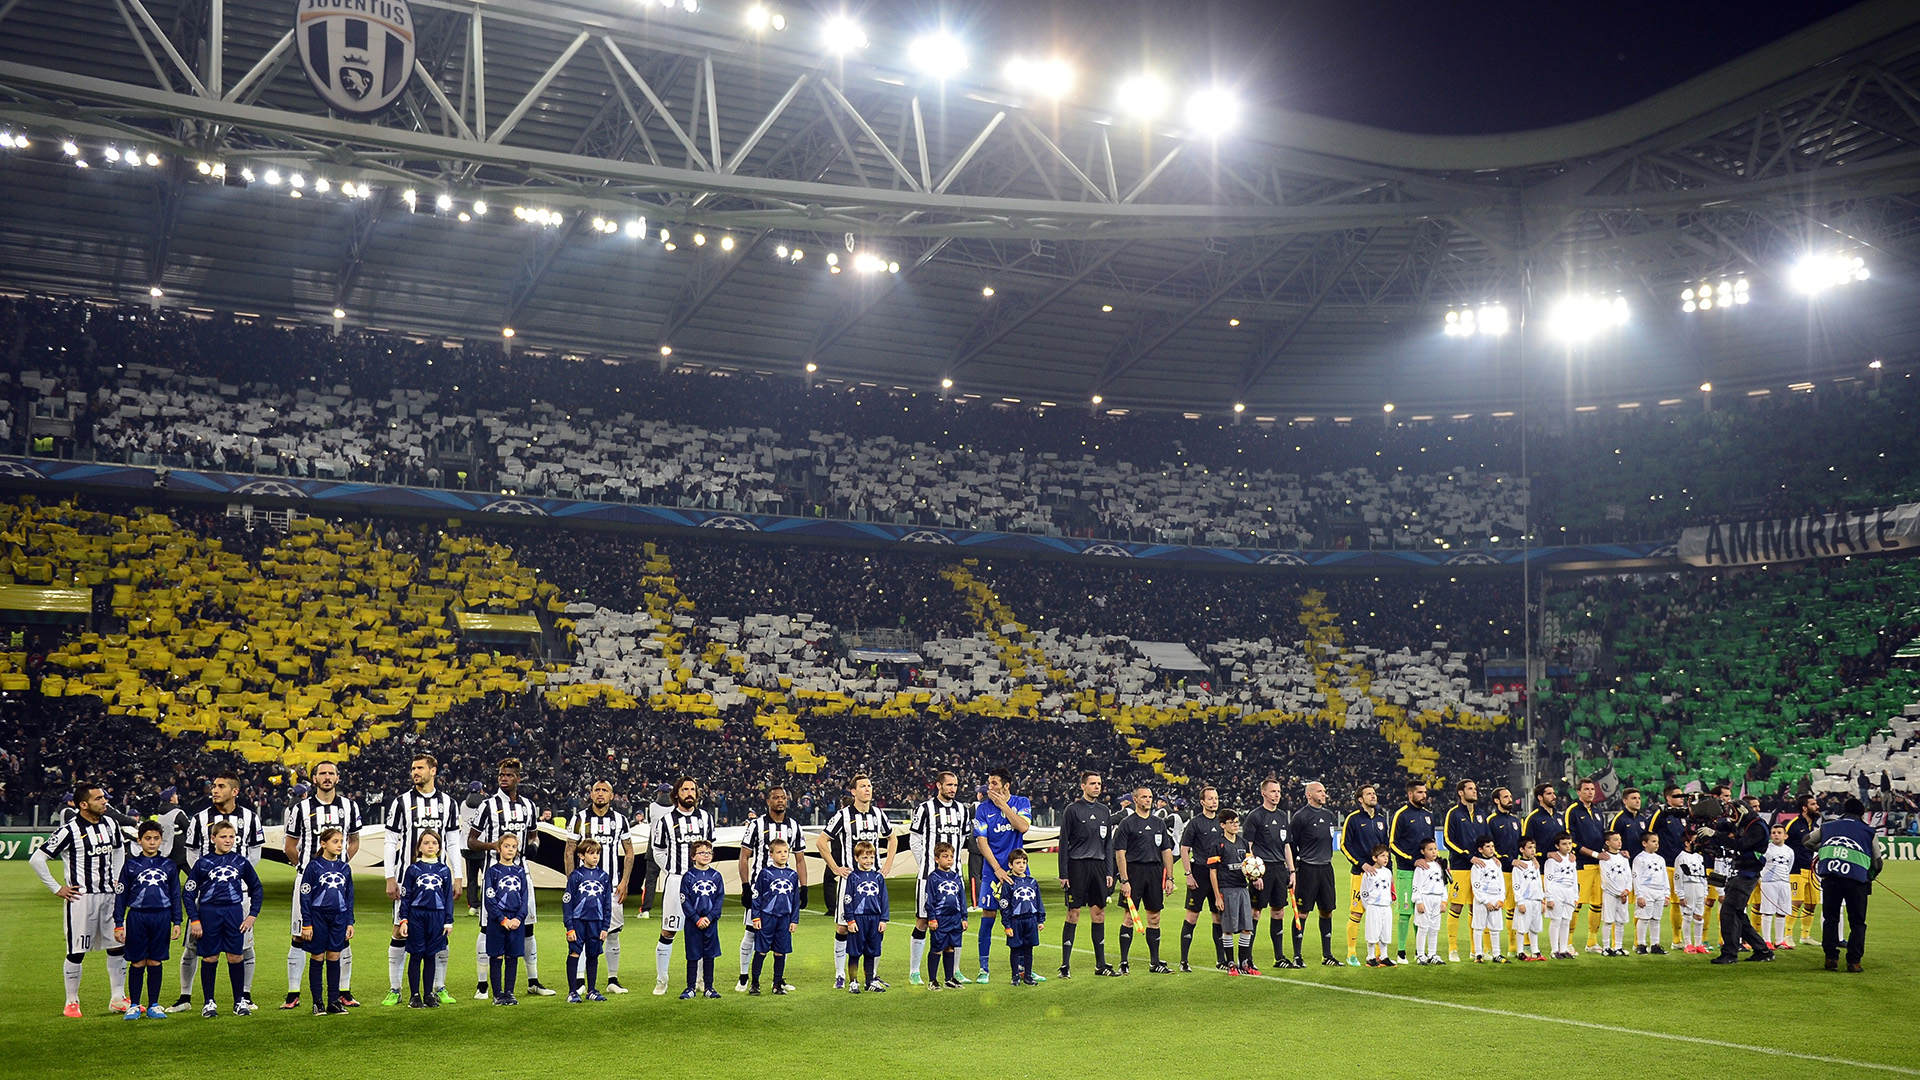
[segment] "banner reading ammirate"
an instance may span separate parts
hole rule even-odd
[[[1677,555],[1690,564],[1703,566],[1746,565],[1774,562],[1789,562],[1867,554],[1920,546],[1920,502],[1895,506],[1785,519],[1771,519],[1684,529],[1677,545]]]

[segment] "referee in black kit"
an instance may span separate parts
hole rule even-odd
[[[1332,859],[1341,819],[1326,807],[1327,797],[1325,786],[1316,780],[1305,786],[1306,805],[1292,814],[1290,833],[1294,862],[1294,893],[1295,913],[1292,926],[1293,968],[1304,968],[1302,941],[1305,922],[1310,911],[1318,910],[1323,966],[1342,966],[1333,955],[1332,938],[1333,915],[1337,902]]]
[[[1151,974],[1171,974],[1171,968],[1160,960],[1161,918],[1165,896],[1172,880],[1175,840],[1170,823],[1153,809],[1154,799],[1150,788],[1142,784],[1133,791],[1132,812],[1123,814],[1111,833],[1120,890],[1131,909],[1120,931],[1120,974],[1129,973],[1128,957],[1134,928],[1131,918],[1143,912],[1144,934],[1149,950]]]
[[[1065,893],[1068,910],[1062,933],[1063,962],[1058,972],[1061,979],[1071,978],[1071,960],[1081,908],[1092,907],[1091,936],[1097,976],[1117,976],[1117,972],[1105,962],[1105,907],[1113,883],[1112,840],[1113,811],[1102,800],[1102,774],[1086,770],[1080,778],[1081,796],[1064,810],[1059,836],[1059,879]]]

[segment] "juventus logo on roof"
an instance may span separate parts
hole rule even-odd
[[[324,102],[335,111],[355,116],[370,116],[392,105],[406,87],[415,63],[415,28],[406,0],[299,0],[296,37],[301,61],[311,85]]]

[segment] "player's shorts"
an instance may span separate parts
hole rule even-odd
[[[1183,908],[1190,913],[1199,913],[1203,907],[1211,910],[1216,915],[1220,914],[1219,905],[1209,885],[1203,882],[1200,886],[1186,889]]]
[[[126,935],[124,958],[129,964],[144,961],[164,961],[170,958],[171,933],[174,925],[169,911],[152,911],[130,910],[126,913],[124,928]]]
[[[202,905],[198,911],[202,933],[196,943],[198,955],[204,958],[221,954],[242,955],[246,949],[245,936],[240,928],[245,916],[244,907],[236,905]]]
[[[683,874],[667,874],[662,880],[660,887],[660,894],[662,902],[662,916],[661,929],[663,933],[676,933],[682,930],[684,923],[681,898],[681,886]]]
[[[1364,905],[1362,909],[1364,918],[1364,940],[1369,944],[1392,944],[1393,918],[1391,905]]]
[[[1471,930],[1501,930],[1505,924],[1505,910],[1495,909],[1484,903],[1474,901],[1471,910]]]
[[[341,952],[347,947],[346,931],[349,924],[347,914],[343,912],[314,911],[311,915],[312,938],[303,944],[305,951],[312,953]]]
[[[500,926],[496,920],[488,919],[485,925],[485,947],[486,955],[491,958],[524,957],[526,932],[526,927],[509,930]]]
[[[1512,914],[1511,927],[1515,933],[1539,934],[1544,924],[1544,908],[1542,902],[1538,899],[1525,902],[1528,909],[1525,913],[1516,911]]]
[[[1164,909],[1165,894],[1164,881],[1164,864],[1159,862],[1145,863],[1128,862],[1128,891],[1132,902],[1145,912],[1158,912]]]
[[[423,912],[408,920],[406,950],[411,955],[431,956],[447,949],[450,920],[445,912]]]
[[[71,902],[64,904],[66,953],[72,955],[120,948],[114,937],[114,911],[116,896],[112,893],[82,893]]]
[[[1546,902],[1552,904],[1549,915],[1553,919],[1572,919],[1578,902],[1578,889],[1559,889],[1549,888],[1546,892]]]
[[[1707,890],[1698,886],[1683,886],[1677,892],[1680,902],[1680,908],[1683,915],[1695,918],[1703,918],[1708,902]]]
[[[605,944],[600,935],[605,929],[605,924],[596,920],[576,920],[573,925],[576,938],[567,944],[570,955],[598,956],[603,953]],[[690,928],[688,932],[688,947],[690,956],[697,945],[695,940],[709,935],[712,939],[713,947],[717,951],[718,934],[717,927],[711,926],[704,931]],[[715,952],[707,952],[706,956],[714,956]]]
[[[299,879],[304,870],[296,868],[295,872],[296,882],[291,891],[291,911],[290,936],[295,939],[301,938],[305,924],[303,920],[301,891]],[[305,948],[304,943],[298,943],[300,947]]]
[[[1224,933],[1237,933],[1255,930],[1249,888],[1226,886],[1221,889],[1223,905],[1220,915],[1220,931]]]
[[[880,925],[884,920],[876,915],[854,916],[850,921],[854,924],[854,929],[848,933],[846,941],[846,953],[849,958],[870,956],[877,957],[881,955],[883,936]]]
[[[936,954],[952,949],[960,949],[966,928],[966,920],[964,916],[949,916],[940,920],[930,933],[930,948]]]
[[[717,921],[704,928],[689,925],[686,931],[688,952],[687,957],[695,960],[718,959],[721,954],[720,938]],[[600,928],[596,926],[596,935]]]
[[[1793,905],[1793,886],[1791,881],[1762,881],[1758,891],[1761,897],[1761,911],[1763,915],[1784,916],[1791,914]]]
[[[1430,899],[1425,901],[1428,910],[1424,912],[1418,910],[1418,903],[1413,918],[1413,923],[1417,928],[1426,929],[1438,928],[1441,924],[1444,904]]]
[[[988,870],[984,870],[978,881],[975,904],[982,912],[997,912],[1001,909],[995,887],[998,879]]]
[[[1067,869],[1066,906],[1071,909],[1086,907],[1105,908],[1109,892],[1107,881],[1111,873],[1111,864],[1105,859],[1075,859],[1068,862]]]
[[[1277,914],[1286,908],[1288,897],[1288,875],[1283,861],[1276,860],[1268,863],[1262,886],[1257,887],[1249,882],[1249,896],[1252,908],[1256,911],[1270,908]]]
[[[1039,946],[1039,918],[1035,916],[1008,917],[1004,922],[1007,932],[1006,942],[1009,948],[1034,947]]]
[[[1604,898],[1600,880],[1600,867],[1596,864],[1577,867],[1578,893],[1578,903],[1592,907],[1602,906]]]
[[[1316,909],[1324,914],[1331,914],[1337,907],[1336,886],[1332,864],[1296,863],[1294,901],[1297,912],[1303,914]]]
[[[792,932],[790,928],[795,920],[790,918],[785,920],[775,919],[763,919],[761,928],[753,930],[754,943],[753,948],[756,953],[790,954],[792,950]]]
[[[1631,894],[1616,895],[1612,894],[1604,894],[1602,900],[1602,909],[1603,923],[1625,923],[1632,918]]]
[[[1817,874],[1813,870],[1796,871],[1791,878],[1795,903],[1807,907],[1817,907],[1821,902],[1821,891]]]
[[[1404,916],[1413,914],[1412,886],[1413,870],[1394,870],[1395,897],[1394,909],[1397,915]]]
[[[1450,906],[1463,909],[1473,903],[1471,884],[1471,868],[1463,869],[1456,869],[1449,867],[1447,877],[1447,894],[1446,901]]]

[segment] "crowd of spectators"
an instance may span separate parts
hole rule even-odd
[[[34,298],[0,301],[0,339],[11,343],[0,445],[111,460],[700,507],[1124,539],[1279,547],[1511,547],[1520,542],[1524,509],[1541,543],[1666,538],[1681,526],[1729,517],[1780,515],[1886,503],[1920,495],[1920,453],[1906,436],[1920,419],[1920,388],[1891,371],[1884,389],[1863,382],[1699,411],[1694,405],[1539,418],[1529,436],[1530,477],[1520,476],[1514,418],[1340,423],[1244,422],[1156,413],[1105,414],[829,379],[806,384],[761,373],[523,351],[381,331],[327,328]],[[33,438],[24,420],[38,412],[70,422],[73,434]]]

